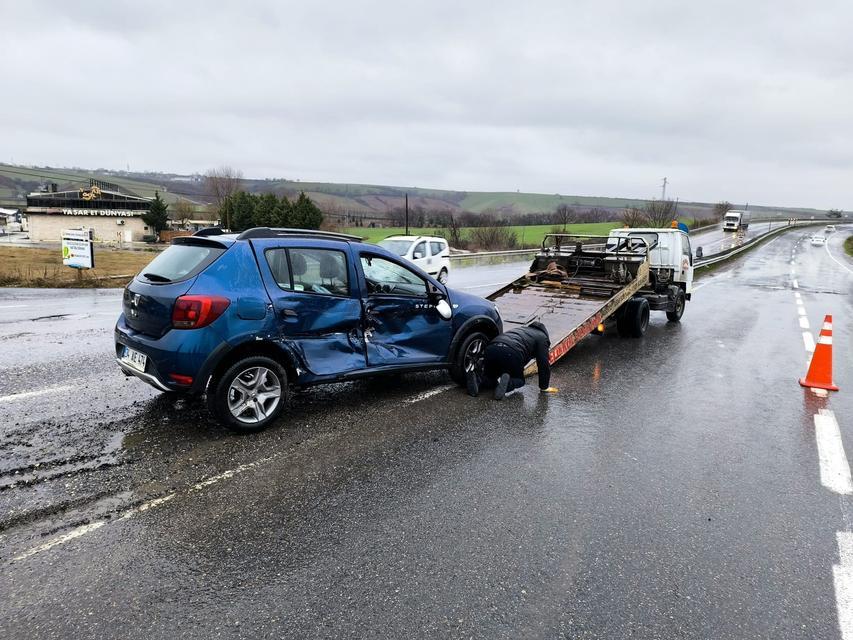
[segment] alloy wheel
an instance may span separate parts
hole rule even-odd
[[[270,369],[258,366],[246,369],[234,378],[229,388],[227,401],[229,410],[233,417],[240,422],[247,424],[255,424],[267,418],[276,408],[281,400],[282,391],[279,377]]]

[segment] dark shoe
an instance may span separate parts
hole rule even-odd
[[[479,384],[477,375],[475,371],[470,371],[466,373],[466,385],[469,396],[474,397],[478,397],[479,393]]]
[[[510,375],[505,373],[501,375],[495,388],[494,395],[495,400],[503,400],[507,392],[508,387],[510,380]]]

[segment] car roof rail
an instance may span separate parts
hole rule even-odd
[[[323,238],[350,241],[362,241],[363,237],[355,235],[326,231],[310,229],[282,228],[257,227],[248,229],[239,234],[237,240],[299,236]]]
[[[226,231],[220,227],[209,227],[200,229],[193,234],[193,236],[205,237],[212,236],[225,235]]]

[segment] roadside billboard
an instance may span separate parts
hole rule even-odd
[[[92,229],[82,228],[80,229],[70,229],[62,231],[62,251],[63,265],[79,269],[89,269],[94,268],[93,234]]]

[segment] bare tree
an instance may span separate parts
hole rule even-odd
[[[231,195],[239,191],[243,176],[242,172],[229,166],[224,165],[219,167],[208,170],[205,175],[205,183],[208,194],[212,197],[217,210],[221,210],[223,202]],[[221,222],[225,227],[230,228],[232,221],[223,219]]]
[[[649,226],[658,228],[669,227],[671,223],[677,216],[676,205],[673,200],[654,200],[647,203],[644,208],[647,221]]]
[[[733,205],[727,201],[721,201],[714,205],[713,212],[713,217],[718,220],[721,220],[729,211],[733,209]]]
[[[194,211],[194,206],[190,201],[183,199],[179,199],[174,205],[172,209],[173,218],[182,228],[186,228],[189,221],[193,217]]]
[[[567,226],[577,221],[577,216],[574,210],[566,204],[559,204],[554,212],[554,222],[562,226],[562,232],[566,232]]]
[[[621,214],[621,222],[627,227],[643,227],[648,225],[648,218],[644,209],[636,207],[626,207]]]
[[[456,217],[450,214],[446,225],[448,240],[451,246],[455,248],[465,248],[466,243],[462,237],[460,220]]]

